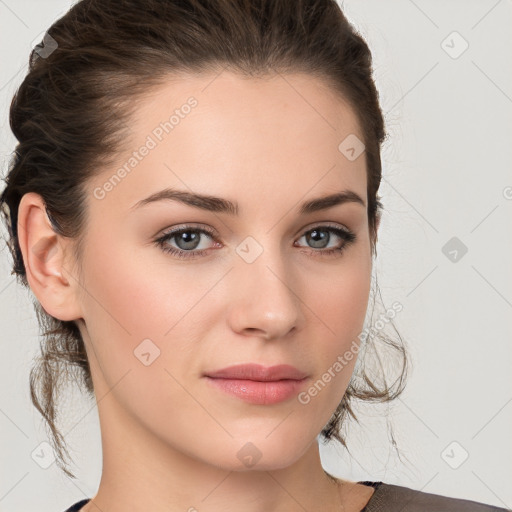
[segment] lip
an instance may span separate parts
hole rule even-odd
[[[283,364],[266,367],[259,364],[250,363],[248,364],[241,364],[228,367],[214,371],[205,373],[206,376],[214,378],[240,379],[258,381],[276,381],[285,379],[300,380],[308,376],[306,373],[301,371],[295,367],[287,364]]]
[[[268,367],[256,364],[243,364],[229,367],[212,372],[207,372],[204,376],[207,382],[215,388],[252,404],[267,405],[278,403],[289,399],[297,394],[308,378],[307,374],[290,365],[279,365]]]

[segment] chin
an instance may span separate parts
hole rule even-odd
[[[292,436],[281,436],[274,432],[268,438],[267,429],[260,434],[256,433],[246,436],[237,436],[224,443],[217,444],[216,453],[210,452],[215,458],[210,463],[225,470],[241,472],[250,471],[263,471],[283,469],[295,463],[307,450],[311,443],[299,442],[298,439],[305,439],[299,432]]]

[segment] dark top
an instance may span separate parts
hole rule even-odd
[[[493,506],[469,500],[454,498],[433,494],[411,489],[406,487],[378,482],[363,481],[358,483],[373,487],[375,490],[366,506],[360,512],[477,512],[507,512],[508,509]],[[73,505],[64,512],[78,512],[90,499],[84,499]]]

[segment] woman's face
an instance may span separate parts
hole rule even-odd
[[[158,446],[158,453],[180,453],[229,470],[276,469],[288,466],[303,455],[330,418],[346,391],[355,364],[369,296],[372,264],[367,212],[365,156],[360,140],[364,139],[352,110],[316,78],[300,74],[247,80],[225,71],[219,75],[192,75],[158,88],[139,103],[130,127],[133,135],[127,152],[119,155],[116,163],[88,184],[88,223],[82,262],[83,280],[77,292],[84,323],[81,327],[91,367],[104,438],[123,442],[127,449],[144,453]],[[206,374],[245,362],[268,366],[287,364],[296,368],[307,378],[295,383],[248,383],[208,378]],[[302,210],[302,204],[338,193],[348,193],[352,199]],[[166,189],[181,193],[183,198],[142,201]],[[342,234],[348,231],[356,237],[351,241]]]

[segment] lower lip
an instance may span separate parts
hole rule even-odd
[[[219,378],[214,378],[206,376],[206,380],[219,389],[250,403],[262,405],[266,405],[278,403],[287,400],[299,392],[307,378],[300,380],[260,381]]]

